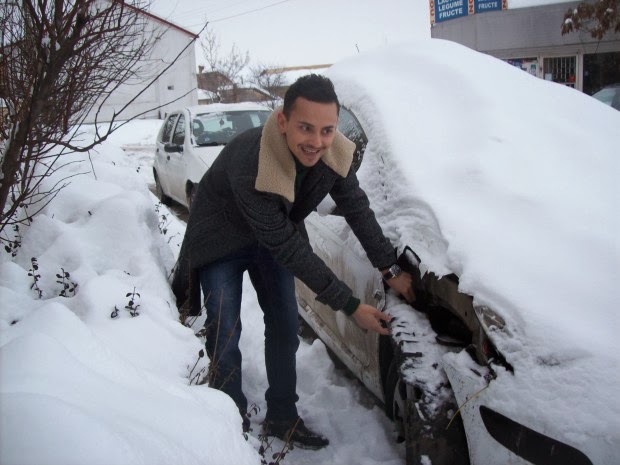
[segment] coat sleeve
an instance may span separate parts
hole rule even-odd
[[[297,226],[288,217],[286,200],[276,194],[258,192],[254,188],[255,177],[251,176],[237,176],[230,182],[235,184],[233,190],[237,206],[244,218],[250,226],[258,242],[269,250],[274,258],[317,294],[317,300],[328,305],[335,310],[343,309],[352,294],[350,288],[336,276],[322,260],[313,252],[308,240],[304,238]]]
[[[384,234],[369,203],[368,197],[359,185],[355,172],[352,168],[347,177],[337,179],[330,193],[340,212],[343,216],[360,242],[373,266],[379,269],[384,269],[396,262],[396,254],[395,249],[389,240]]]

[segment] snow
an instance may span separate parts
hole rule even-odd
[[[496,382],[504,396],[495,400],[516,417],[540,417],[576,436],[585,426],[618,445],[620,410],[616,392],[620,374],[618,333],[620,234],[617,142],[620,113],[574,90],[537,79],[496,60],[443,41],[436,40],[354,57],[329,70],[341,97],[356,113],[367,115],[361,124],[376,137],[369,142],[367,151],[382,154],[389,149],[400,156],[382,165],[368,156],[360,170],[360,179],[387,234],[399,245],[410,244],[422,258],[423,266],[438,273],[459,272],[462,290],[476,295],[477,302],[499,310],[512,330],[512,337],[493,339],[515,369],[541,379],[541,386],[521,385],[516,377],[499,376]],[[195,383],[195,376],[207,367],[205,358],[197,360],[202,344],[194,334],[201,325],[197,320],[191,329],[180,324],[167,279],[177,255],[185,225],[152,196],[152,149],[161,121],[141,120],[125,125],[91,155],[92,163],[83,155],[71,155],[78,162],[64,167],[64,176],[80,173],[29,226],[20,228],[22,244],[15,256],[0,254],[0,387],[1,393],[0,462],[4,464],[222,464],[260,464],[258,433],[264,414],[263,318],[250,283],[244,282],[242,350],[245,395],[262,409],[253,416],[251,437],[244,438],[235,405],[223,393]],[[299,410],[308,425],[329,436],[332,445],[319,452],[292,450],[283,463],[399,464],[404,462],[404,447],[396,443],[392,425],[362,386],[333,365],[321,341],[302,341],[298,355]],[[75,296],[59,297],[61,268],[77,286]],[[31,258],[37,258],[41,300],[32,288]],[[403,180],[390,186],[376,185],[378,171]],[[546,380],[551,366],[557,375],[551,391]],[[566,409],[566,398],[580,405],[576,410]],[[275,440],[271,452],[279,451],[283,444]],[[134,318],[125,306],[138,307]],[[528,404],[518,402],[527,394]]]
[[[501,396],[488,401],[515,420],[561,432],[567,437],[588,435],[605,438],[619,453],[620,407],[615,391],[620,381],[620,343],[618,339],[620,296],[617,285],[620,278],[620,219],[618,212],[620,164],[617,139],[620,113],[573,89],[539,79],[491,57],[448,41],[434,40],[429,43],[406,44],[338,63],[326,73],[333,79],[342,102],[356,112],[366,130],[374,134],[359,172],[360,184],[366,189],[385,232],[401,249],[409,244],[422,258],[422,268],[440,275],[455,273],[460,276],[460,290],[474,296],[474,304],[488,306],[502,316],[511,335],[491,334],[495,343],[519,376],[499,376],[494,385]],[[375,186],[378,172],[390,181],[384,186]],[[394,204],[408,209],[396,214]],[[388,146],[393,159],[382,156]],[[569,400],[579,398],[579,406]]]
[[[162,120],[138,120],[121,127],[92,155],[94,174],[83,155],[71,156],[82,162],[66,167],[65,174],[89,172],[75,178],[28,228],[21,227],[22,243],[15,258],[4,252],[0,256],[0,411],[0,464],[49,464],[214,464],[260,464],[258,432],[264,416],[264,393],[266,386],[262,314],[249,281],[244,283],[243,332],[242,336],[244,389],[250,401],[262,409],[251,418],[253,431],[246,441],[242,433],[240,417],[234,403],[226,395],[195,382],[206,367],[206,358],[198,359],[201,342],[195,335],[203,322],[195,321],[192,330],[180,324],[167,278],[177,256],[185,226],[166,207],[159,204],[147,186],[153,184],[152,167],[155,138]],[[403,464],[404,446],[396,443],[393,425],[360,384],[334,365],[321,341],[302,341],[298,354],[298,379],[299,409],[307,424],[329,436],[332,444],[327,450],[315,452],[296,449],[290,452],[283,463],[311,464],[317,462]],[[63,288],[57,281],[62,268],[70,274],[68,280],[78,284],[75,295],[68,298],[57,296]],[[42,298],[30,287],[34,280],[28,274],[36,257]],[[126,308],[133,292],[138,293],[132,306],[140,313],[133,318]],[[281,450],[284,443],[275,439],[265,457]],[[119,316],[110,318],[116,307]]]

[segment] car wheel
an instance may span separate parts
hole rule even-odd
[[[154,176],[156,188],[156,195],[160,202],[165,205],[169,205],[171,201],[171,200],[164,192],[156,172],[154,172]]]
[[[394,357],[390,364],[387,375],[385,393],[385,409],[388,416],[395,424],[399,441],[405,440],[405,416],[407,399],[406,384],[403,382],[399,373],[399,366]]]
[[[457,409],[456,402],[443,402],[426,391],[423,387],[411,385],[402,379],[399,369],[401,357],[393,357],[388,370],[385,385],[385,404],[386,412],[396,425],[399,441],[405,441],[407,465],[420,464],[423,456],[428,457],[433,465],[470,465],[465,433],[460,415],[450,421]],[[437,409],[437,402],[441,403]]]

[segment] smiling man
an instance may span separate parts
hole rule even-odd
[[[303,221],[329,193],[366,251],[371,262],[383,273],[387,283],[410,301],[414,299],[410,276],[396,266],[394,249],[383,233],[351,166],[355,145],[337,131],[339,103],[331,80],[316,74],[299,78],[286,92],[283,107],[274,111],[263,128],[252,129],[240,135],[228,144],[201,180],[191,211],[178,263],[174,274],[173,287],[179,306],[189,305],[191,314],[199,314],[201,285],[206,311],[207,352],[210,358],[209,385],[225,392],[235,401],[243,418],[243,429],[249,429],[247,414],[248,401],[242,391],[240,338],[241,330],[240,315],[243,275],[247,270],[264,314],[265,330],[265,362],[269,386],[265,394],[267,410],[262,433],[289,441],[300,447],[319,449],[329,444],[327,439],[307,428],[296,412],[296,353],[298,346],[298,311],[295,297],[294,276],[316,292],[318,300],[352,317],[363,328],[385,335],[389,333],[382,324],[389,316],[360,301],[311,249]]]

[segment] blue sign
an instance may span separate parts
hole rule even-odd
[[[435,21],[436,23],[461,17],[468,15],[468,4],[467,0],[434,0],[434,5]],[[501,0],[498,1],[501,8]]]
[[[474,0],[474,9],[475,13],[482,13],[492,11],[497,11],[502,10],[502,0]]]

